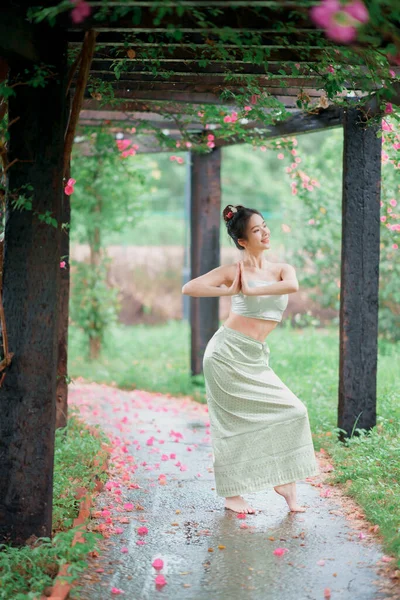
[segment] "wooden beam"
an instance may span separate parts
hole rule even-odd
[[[378,126],[366,126],[362,121],[362,113],[355,108],[345,111],[343,122],[344,126],[343,182],[340,324],[339,403],[338,427],[344,430],[347,436],[351,435],[354,428],[370,429],[376,425],[376,392],[377,358],[379,268],[380,240],[380,194],[381,172],[381,137],[377,137]],[[345,434],[339,436],[343,442]]]
[[[227,106],[227,100],[221,98],[222,89],[216,90],[211,86],[205,90],[199,90],[188,85],[181,84],[179,89],[167,90],[169,89],[141,89],[142,86],[130,86],[126,89],[115,89],[115,97],[113,101],[116,109],[120,110],[125,101],[131,101],[143,103],[144,105],[148,102],[191,104],[211,104],[223,106]],[[287,108],[296,108],[297,95],[281,95],[278,93],[274,96],[278,102]],[[310,96],[316,99],[321,95],[317,93]],[[86,97],[89,98],[89,92],[86,90]],[[153,87],[159,87],[157,83]],[[311,90],[306,90],[308,94]],[[228,86],[224,89],[229,90]]]
[[[343,112],[341,108],[333,106],[326,109],[320,109],[316,112],[310,114],[300,111],[285,121],[272,125],[267,126],[261,123],[254,123],[243,125],[243,128],[248,129],[250,135],[254,132],[254,137],[261,137],[264,139],[278,138],[283,136],[313,132],[338,127],[342,125]],[[243,143],[243,141],[234,137],[226,140],[216,137],[215,144],[216,147],[223,147],[232,145],[238,143]]]
[[[96,46],[95,58],[99,60],[116,60],[129,59],[127,52],[133,48],[136,52],[136,57],[131,60],[141,62],[154,60],[151,56],[166,62],[173,61],[197,61],[206,59],[215,62],[216,58],[215,48],[203,43],[184,43],[168,44],[160,50],[160,43],[139,41],[134,38],[124,45],[117,45],[105,42]],[[321,48],[315,49],[311,52],[306,48],[296,48],[276,47],[257,45],[249,45],[237,46],[230,44],[224,44],[224,62],[229,61],[246,63],[249,59],[249,51],[253,50],[259,54],[260,50],[265,52],[265,63],[279,65],[300,63],[300,66],[312,63],[319,63],[326,53]],[[72,48],[82,43],[80,34],[80,41],[69,41]],[[225,56],[228,51],[229,58]]]
[[[221,211],[221,150],[217,149],[208,154],[191,154],[191,245],[190,250],[191,272],[190,279],[197,277],[220,265],[220,233]],[[219,324],[219,297],[202,298],[190,297],[191,348],[191,371],[193,376],[202,373],[202,362],[205,348],[209,340],[218,328]]]
[[[52,510],[57,361],[58,299],[60,279],[60,220],[63,188],[62,171],[63,146],[66,123],[67,42],[64,32],[48,26],[44,32],[48,50],[46,63],[51,64],[54,77],[48,80],[44,88],[21,85],[15,88],[16,95],[9,98],[9,144],[10,164],[15,161],[8,171],[3,286],[4,308],[8,327],[10,350],[15,353],[0,394],[0,542],[21,546],[33,535],[37,537],[52,537]],[[10,60],[10,82],[14,81],[29,65],[26,61]],[[14,201],[23,196],[32,201],[32,209],[15,208]],[[47,212],[59,223],[57,227],[40,220]]]

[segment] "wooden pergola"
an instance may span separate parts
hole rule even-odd
[[[45,224],[37,216],[49,212],[61,223],[69,222],[69,198],[64,195],[65,139],[70,113],[69,84],[79,94],[79,77],[67,63],[67,49],[80,49],[85,36],[86,44],[80,58],[82,66],[86,55],[90,78],[77,105],[82,126],[108,123],[113,127],[144,122],[142,152],[162,151],[154,132],[167,129],[172,140],[182,139],[182,126],[177,127],[177,121],[184,122],[184,130],[194,136],[205,135],[204,124],[193,116],[193,106],[216,105],[224,111],[234,107],[228,92],[238,92],[251,80],[292,114],[282,123],[277,119],[267,126],[249,118],[245,125],[250,133],[265,139],[341,126],[344,130],[343,195],[338,426],[350,436],[354,427],[370,429],[376,425],[376,388],[380,219],[381,138],[377,136],[377,126],[365,127],[360,90],[353,89],[359,100],[347,108],[315,107],[311,114],[298,110],[299,96],[317,104],[324,91],[317,88],[318,78],[310,74],[310,65],[316,67],[325,51],[317,41],[318,34],[308,18],[308,3],[302,0],[268,1],[184,0],[165,4],[214,9],[213,22],[200,27],[195,19],[180,20],[168,10],[155,26],[151,1],[114,2],[114,6],[124,5],[135,13],[115,19],[94,17],[102,2],[90,2],[94,15],[74,27],[66,13],[58,17],[56,26],[29,23],[24,16],[30,4],[27,0],[6,0],[0,10],[0,52],[3,75],[12,83],[31,65],[51,64],[52,72],[45,87],[17,86],[8,103],[9,123],[9,150],[8,191],[3,274],[3,294],[10,348],[15,354],[0,392],[0,540],[23,544],[30,535],[51,535],[53,458],[56,409],[60,414],[59,424],[66,420],[66,383],[56,378],[66,373],[69,273],[59,269],[60,256],[68,255],[68,237],[63,230]],[[219,136],[215,128],[215,146],[209,153],[191,153],[191,279],[220,265],[221,181],[221,147],[241,140]],[[200,374],[204,348],[218,326],[219,298],[191,298],[191,373]],[[33,188],[34,210],[16,210],[13,201],[16,195],[25,193],[28,185]],[[277,20],[283,23],[295,11],[296,25],[283,35],[269,24]],[[228,55],[217,60],[211,50],[222,36]],[[257,51],[266,52],[268,67],[253,63],[248,56]],[[95,79],[114,96],[105,103],[103,91],[92,91]],[[379,108],[370,101],[369,112],[376,114]],[[236,43],[233,33],[242,35],[244,43]],[[179,36],[171,37],[171,31],[180,31]],[[115,67],[122,64],[116,79]],[[233,75],[226,81],[227,70]]]

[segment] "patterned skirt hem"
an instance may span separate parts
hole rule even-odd
[[[317,462],[315,465],[299,468],[283,473],[274,473],[274,475],[268,475],[267,473],[261,477],[253,479],[248,483],[242,483],[231,486],[221,486],[216,483],[216,492],[218,496],[227,497],[239,495],[245,493],[249,493],[261,491],[267,488],[297,481],[305,478],[319,475],[320,471]]]

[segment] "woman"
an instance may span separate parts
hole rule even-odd
[[[307,408],[278,377],[269,365],[270,351],[265,339],[281,319],[288,302],[288,294],[299,290],[295,269],[290,264],[269,262],[263,256],[264,251],[270,249],[270,231],[259,211],[241,206],[228,206],[222,211],[228,233],[243,254],[243,259],[236,264],[221,266],[186,283],[181,292],[195,297],[232,296],[231,309],[228,318],[209,341],[204,354],[203,365],[209,414],[215,478],[217,495],[225,497],[225,508],[238,512],[255,513],[255,511],[239,494],[258,491],[272,485],[277,493],[284,497],[291,512],[304,512],[305,508],[296,503],[296,480],[319,474],[310,429]]]

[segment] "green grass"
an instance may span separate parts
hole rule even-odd
[[[72,528],[73,520],[78,515],[79,501],[75,499],[75,488],[82,486],[92,490],[94,486],[93,479],[96,474],[103,483],[107,477],[106,473],[93,464],[93,460],[101,449],[101,442],[110,443],[107,437],[99,430],[100,438],[94,437],[75,417],[75,408],[69,407],[70,416],[66,428],[56,430],[54,471],[53,506],[53,538],[39,538],[31,544],[19,548],[8,545],[0,545],[0,600],[37,600],[46,588],[52,585],[54,579],[61,565],[67,562],[71,565],[69,581],[75,581],[87,564],[86,558],[88,553],[98,548],[96,541],[102,537],[99,533],[89,532],[84,533],[85,542],[70,546],[77,528]]]
[[[339,334],[338,327],[294,329],[287,322],[271,333],[267,341],[271,350],[270,365],[291,390],[307,405],[316,451],[323,447],[333,456],[335,470],[330,477],[332,483],[351,481],[346,492],[355,498],[364,510],[368,519],[379,526],[385,540],[385,552],[396,554],[400,568],[400,435],[400,408],[397,376],[400,351],[400,343],[391,344],[379,339],[377,386],[377,426],[371,432],[352,437],[346,446],[337,441]],[[189,376],[190,360],[190,333],[188,323],[171,321],[163,325],[149,326],[116,327],[110,331],[100,359],[92,363],[87,360],[83,335],[76,328],[70,327],[69,373],[72,378],[80,376],[92,381],[112,383],[127,389],[141,389],[182,395],[191,395],[201,402],[205,402],[203,377],[197,377],[193,382]]]

